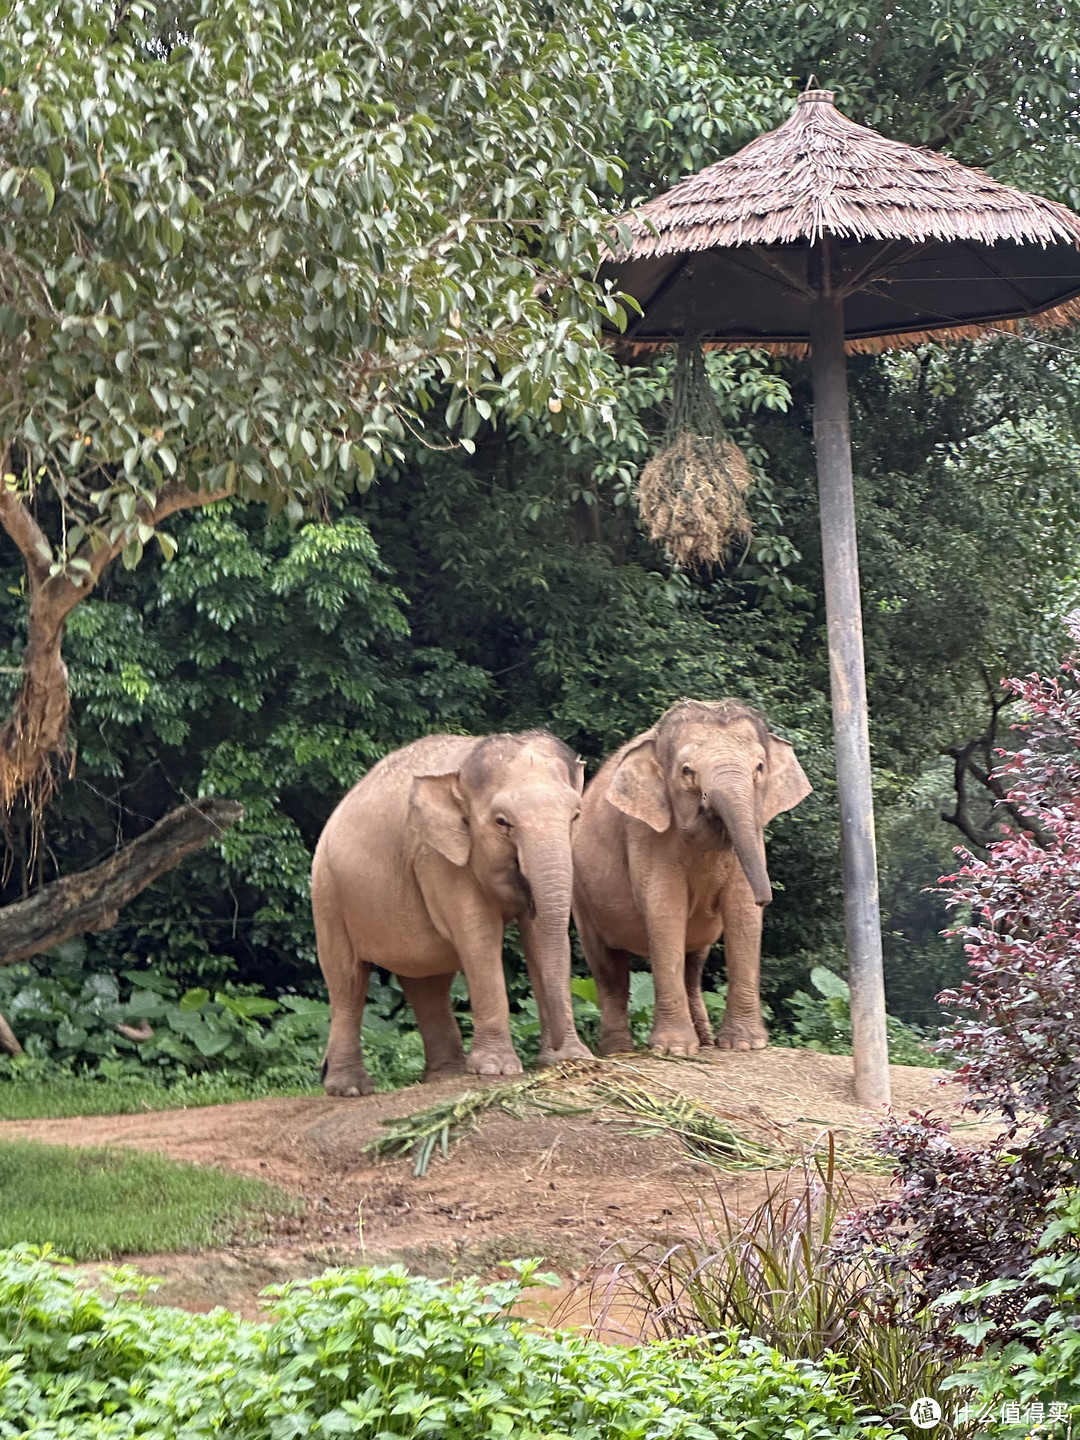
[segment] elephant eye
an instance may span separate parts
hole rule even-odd
[[[763,762],[759,762],[756,768],[758,774],[764,773],[765,766]]]
[[[511,823],[509,819],[501,815],[497,815],[495,818],[495,823],[502,828],[509,830],[511,827]]]
[[[685,764],[682,767],[682,773],[684,777],[692,777],[694,773],[691,765]]]

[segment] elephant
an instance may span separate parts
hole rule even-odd
[[[762,830],[775,815],[796,806],[812,789],[789,743],[771,734],[762,715],[739,700],[683,700],[672,706],[650,730],[636,737],[610,757],[586,789],[573,843],[575,924],[598,991],[601,1013],[599,1049],[604,1056],[633,1048],[627,1018],[630,956],[649,957],[654,977],[655,1008],[650,1047],[661,1054],[686,1056],[714,1043],[701,992],[702,972],[712,944],[723,934],[728,978],[727,1009],[714,1042],[724,1049],[763,1049],[768,1039],[760,1005],[760,958],[763,909],[772,899]]]
[[[332,1021],[322,1071],[325,1092],[343,1097],[370,1094],[374,1087],[362,1060],[360,1029],[371,969],[377,965],[396,974],[415,1013],[425,1050],[425,1079],[466,1070],[481,1075],[508,1075],[522,1071],[511,1038],[502,957],[504,927],[517,920],[540,1017],[542,1065],[591,1055],[576,1033],[570,999],[571,827],[580,811],[585,768],[569,748],[544,730],[479,737],[431,735],[382,758],[339,803],[320,836],[313,860],[311,892],[319,961],[329,991]],[[467,978],[474,1025],[474,1040],[467,1059],[450,1002],[450,985],[459,968]]]

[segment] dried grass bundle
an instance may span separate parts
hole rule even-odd
[[[678,348],[671,412],[663,443],[643,468],[637,486],[638,509],[652,540],[666,546],[676,563],[689,569],[721,564],[735,546],[747,544],[753,532],[745,498],[753,479],[745,454],[725,433],[706,369],[702,347],[695,341],[685,341]]]
[[[720,564],[736,544],[745,545],[752,535],[752,525],[744,498],[753,480],[745,454],[727,437],[712,438],[683,432],[667,443],[644,465],[638,484],[638,507],[651,539],[666,546],[677,563],[690,569]]]

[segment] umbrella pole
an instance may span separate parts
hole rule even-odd
[[[876,1107],[890,1103],[884,987],[867,708],[844,335],[843,297],[829,293],[825,255],[825,283],[815,302],[810,334],[814,406],[814,438],[817,464],[833,718],[841,827],[842,863],[856,1095],[858,1102]]]

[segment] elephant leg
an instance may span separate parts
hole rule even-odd
[[[676,1056],[690,1056],[699,1053],[700,1043],[689,1005],[686,980],[686,959],[687,897],[684,889],[677,895],[671,885],[644,897],[641,909],[645,916],[649,942],[649,956],[653,973],[656,998],[650,1048],[658,1053]]]
[[[322,1080],[325,1092],[330,1095],[353,1097],[374,1093],[374,1085],[364,1066],[360,1040],[362,1019],[372,965],[356,959],[343,920],[335,911],[328,913],[320,906],[315,906],[315,923],[319,962],[328,987],[331,1011],[330,1031],[322,1066]]]
[[[576,1032],[569,989],[569,965],[566,966],[565,983],[561,980],[556,988],[545,979],[541,958],[543,954],[543,937],[537,936],[535,920],[521,919],[519,927],[531,984],[537,1004],[541,1032],[538,1064],[542,1066],[559,1064],[576,1059],[592,1059],[592,1053],[584,1044]]]
[[[466,1070],[477,1075],[519,1075],[524,1068],[514,1049],[509,1027],[509,1012],[502,958],[503,924],[501,917],[494,911],[488,912],[477,906],[451,922],[452,939],[467,979],[473,1022],[473,1040],[466,1062]]]
[[[760,967],[763,909],[756,904],[748,881],[740,871],[722,897],[723,934],[728,984],[726,1010],[716,1036],[716,1043],[720,1048],[741,1051],[764,1049],[768,1042],[768,1033],[761,1013],[760,992]]]
[[[459,1027],[450,1002],[450,991],[454,973],[423,977],[398,977],[407,1000],[414,1012],[425,1050],[425,1081],[465,1072],[465,1054]]]
[[[632,1052],[633,1042],[628,1021],[629,985],[631,956],[625,951],[608,947],[586,921],[575,916],[578,933],[587,963],[596,984],[600,1013],[599,1053],[603,1056]]]
[[[465,1063],[467,1072],[482,1075],[521,1074],[523,1067],[515,1052],[509,1028],[509,1010],[502,959],[504,924],[500,911],[488,902],[470,875],[459,868],[446,865],[416,874],[427,911],[438,932],[454,950],[467,980],[473,1024],[473,1042]]]
[[[692,1021],[701,1047],[711,1047],[714,1043],[711,1025],[702,997],[702,973],[712,947],[707,946],[689,953],[685,956],[685,977],[687,997]]]

